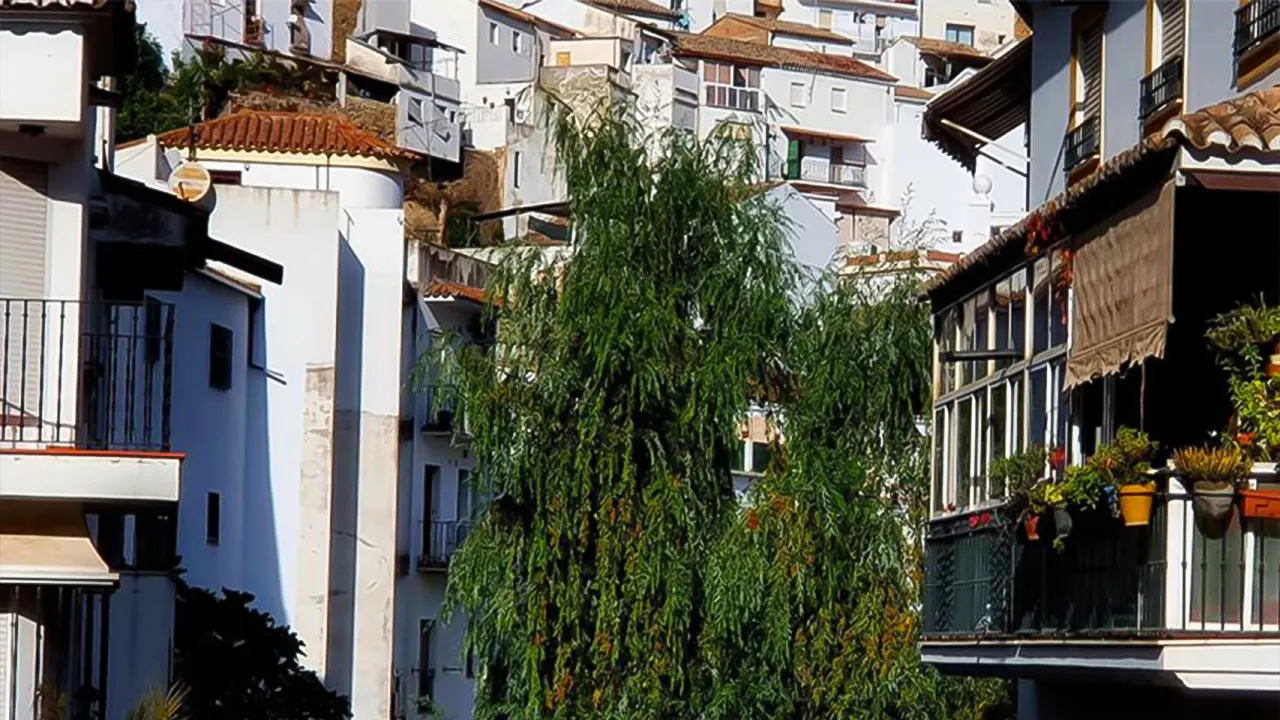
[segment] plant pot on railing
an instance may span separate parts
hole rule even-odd
[[[1273,520],[1280,519],[1280,489],[1247,489],[1242,491],[1243,500],[1242,507],[1242,515],[1247,518]]]
[[[1133,527],[1149,525],[1151,516],[1156,486],[1154,481],[1145,483],[1121,485],[1119,489],[1119,500],[1121,515],[1126,526]]]
[[[1202,482],[1193,483],[1193,503],[1196,525],[1206,537],[1219,538],[1223,536],[1228,528],[1233,514],[1235,501],[1235,486],[1229,483]]]

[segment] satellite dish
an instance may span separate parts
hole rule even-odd
[[[195,162],[184,162],[172,171],[168,179],[168,186],[171,192],[178,197],[193,203],[200,201],[208,194],[212,183],[209,171]]]

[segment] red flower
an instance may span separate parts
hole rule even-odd
[[[983,512],[980,517],[980,522],[983,526],[990,524],[993,518],[992,514],[989,512]]]
[[[979,517],[976,515],[971,515],[968,519],[968,523],[970,528],[976,528],[978,525]]]
[[[1253,443],[1253,433],[1241,432],[1236,434],[1236,440],[1240,445],[1249,446]]]
[[[1049,460],[1051,468],[1057,471],[1061,470],[1065,463],[1065,451],[1063,447],[1058,446],[1051,452]]]
[[[749,510],[746,517],[746,525],[753,531],[758,529],[760,524],[759,518],[754,510]]]

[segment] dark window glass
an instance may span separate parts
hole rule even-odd
[[[215,324],[210,324],[209,374],[209,386],[214,389],[226,391],[232,387],[232,376],[233,332],[228,328]]]

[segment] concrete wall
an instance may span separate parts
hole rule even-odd
[[[67,124],[77,127],[84,120],[88,78],[86,71],[86,41],[83,28],[68,23],[30,22],[20,23],[7,19],[0,32],[0,93],[0,124],[19,123],[34,123],[42,125]]]
[[[368,0],[361,3],[361,13],[357,32],[361,33],[377,30],[385,30],[405,34],[411,34],[410,12],[411,0]]]
[[[1140,82],[1146,71],[1147,16],[1145,2],[1113,2],[1109,5],[1104,27],[1105,33],[1104,43],[1103,120],[1102,154],[1105,160],[1135,144],[1142,138],[1138,118],[1139,108]]]
[[[304,21],[310,35],[309,56],[326,60],[332,57],[332,32],[328,24],[333,16],[333,0],[310,0],[305,13]],[[269,48],[286,53],[290,53],[290,29],[288,25],[291,13],[291,0],[259,0],[261,4],[261,14],[264,24],[264,41]],[[378,0],[379,4],[388,0]]]
[[[124,720],[149,691],[165,692],[169,686],[175,606],[175,586],[167,575],[160,573],[120,572],[120,586],[111,594],[108,616],[109,630],[106,720]]]
[[[1035,40],[1032,44],[1032,94],[1030,110],[1030,141],[1029,206],[1036,207],[1062,191],[1066,185],[1062,163],[1063,141],[1070,119],[1070,85],[1071,17],[1075,7],[1039,4],[1034,8],[1033,25]]]
[[[855,41],[853,52],[860,55],[877,55],[877,37],[884,43],[896,37],[921,34],[917,8],[910,6],[892,7],[889,3],[878,2],[859,3],[855,1],[835,3],[819,0],[782,0],[783,10],[780,19],[819,26],[820,10],[832,10],[832,30]],[[877,32],[877,24],[882,21],[884,26]]]
[[[920,0],[921,34],[926,37],[945,38],[946,24],[974,26],[975,46],[984,51],[994,50],[1005,40],[1013,37],[1016,14],[1008,0]]]
[[[1190,110],[1196,110],[1218,102],[1243,92],[1270,87],[1280,82],[1280,69],[1276,69],[1247,88],[1235,88],[1235,69],[1232,47],[1234,32],[1234,11],[1238,8],[1235,3],[1206,0],[1188,0],[1187,29],[1187,85],[1185,89],[1185,107]]]
[[[477,63],[475,83],[504,83],[533,81],[540,63],[539,37],[534,26],[514,19],[506,14],[481,7],[477,32],[469,47],[474,48]],[[513,38],[519,36],[519,51],[515,48]],[[491,34],[496,25],[496,42]]]

